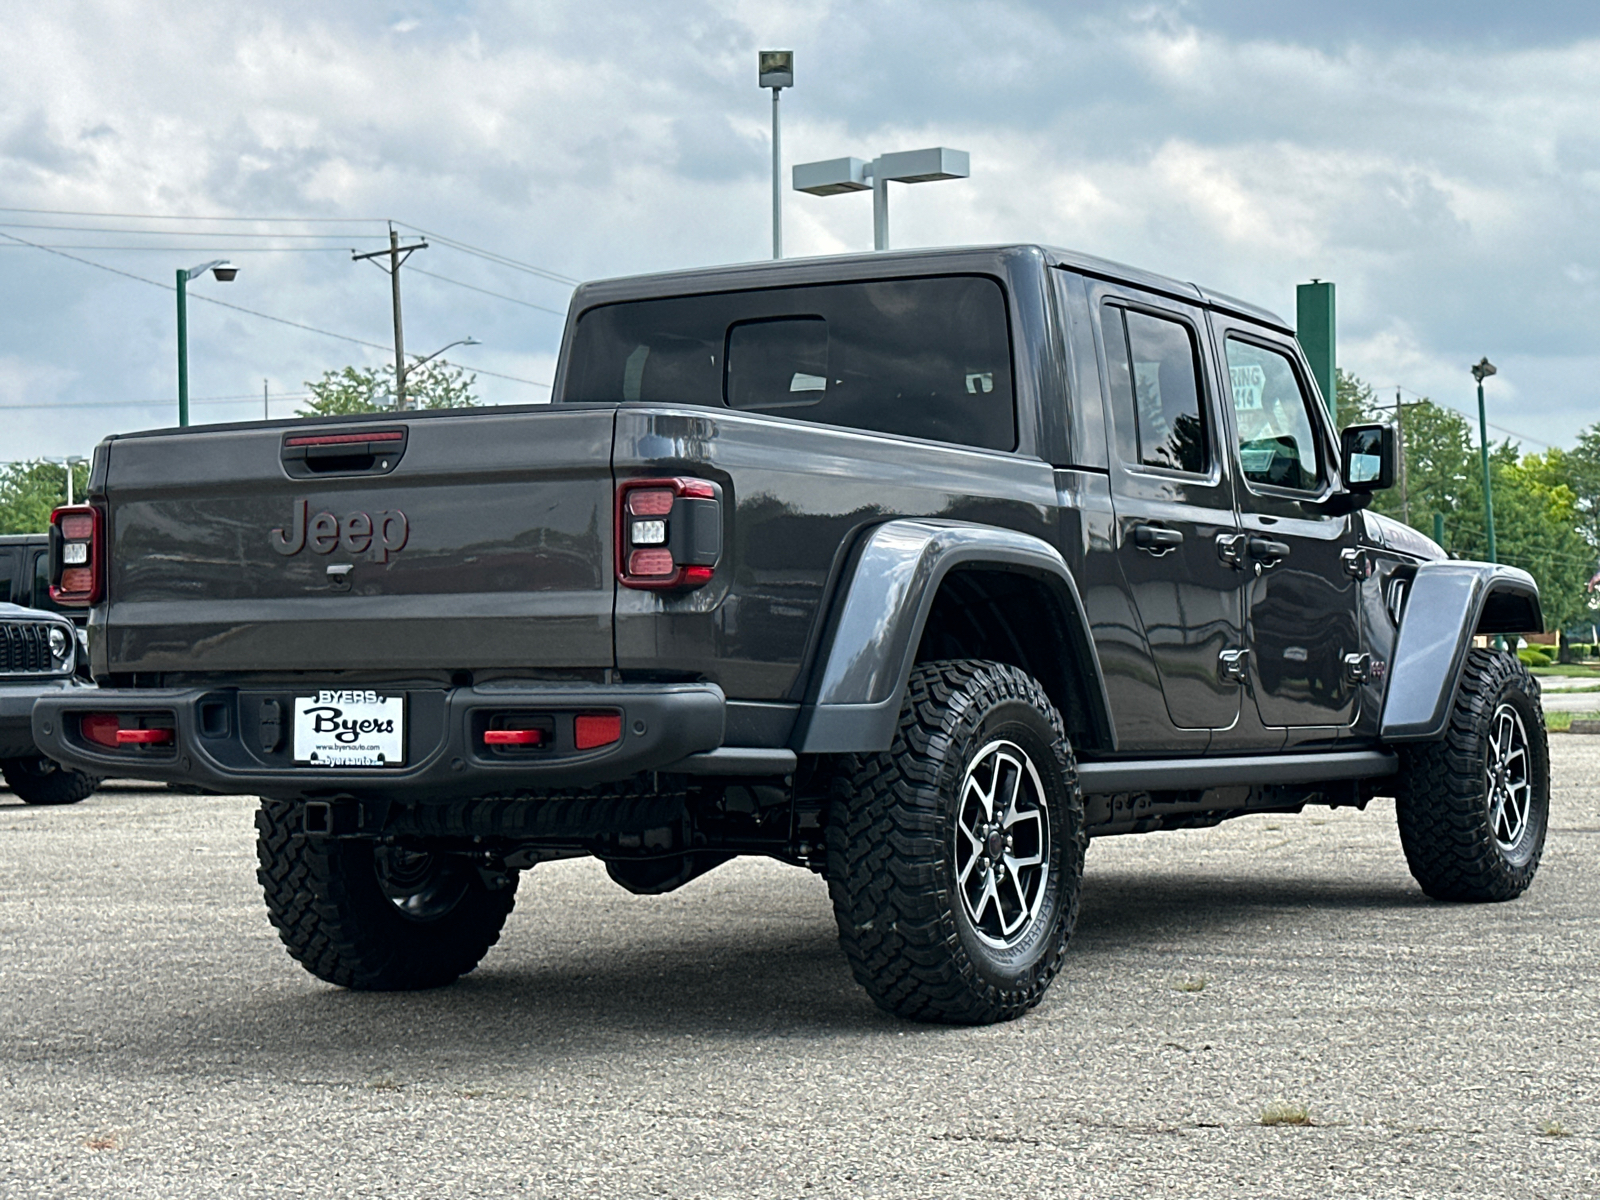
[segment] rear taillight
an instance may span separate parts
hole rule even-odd
[[[688,477],[627,480],[618,486],[616,507],[617,577],[622,586],[639,589],[662,590],[700,587],[711,580],[720,557],[722,538],[721,488],[712,482]]]
[[[101,511],[89,504],[55,508],[50,519],[49,594],[57,604],[68,607],[87,607],[99,602],[104,593],[104,523]]]

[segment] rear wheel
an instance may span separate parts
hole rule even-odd
[[[293,957],[317,977],[344,987],[363,990],[415,990],[445,985],[473,969],[497,939],[514,902],[515,874],[507,886],[490,887],[475,865],[463,856],[430,849],[379,845],[367,840],[308,837],[301,833],[302,805],[292,802],[263,800],[257,815],[259,876],[272,922]]]
[[[977,1024],[1013,1019],[1039,1003],[1060,966],[1076,917],[1086,838],[1075,766],[1059,715],[1037,681],[1012,666],[978,661],[924,663],[914,669],[893,746],[885,753],[858,757],[838,783],[827,821],[828,875],[841,941],[855,976],[884,1010],[914,1020]]]
[[[1531,884],[1541,859],[1549,818],[1549,763],[1547,738],[1537,687],[1526,667],[1510,654],[1475,648],[1470,652],[1443,739],[1404,749],[1396,805],[1401,840],[1412,874],[1428,895],[1448,901],[1503,901],[1517,897]]]
[[[47,758],[36,757],[3,760],[0,765],[7,787],[28,805],[64,805],[77,803],[92,794],[103,782],[102,778],[64,767]]]

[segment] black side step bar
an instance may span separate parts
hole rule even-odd
[[[1183,791],[1230,786],[1288,785],[1380,777],[1394,774],[1399,769],[1396,754],[1385,750],[1363,750],[1224,757],[1080,762],[1077,767],[1082,791],[1086,794],[1129,792]]]

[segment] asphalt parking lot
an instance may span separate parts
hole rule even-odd
[[[1389,806],[1245,819],[1211,830],[1108,839],[1091,845],[1082,917],[1068,968],[1039,1010],[1020,1022],[987,1029],[919,1028],[880,1015],[853,983],[836,944],[824,886],[809,874],[762,862],[734,863],[665,898],[630,897],[590,862],[541,867],[525,876],[507,934],[477,972],[449,990],[389,996],[343,993],[309,977],[281,951],[255,888],[250,798],[196,798],[116,784],[72,809],[27,809],[0,791],[0,1193],[7,1197],[364,1196],[1305,1196],[1593,1196],[1600,1192],[1600,890],[1600,737],[1554,735],[1554,830],[1534,889],[1514,904],[1463,908],[1428,902],[1408,878]],[[1306,1109],[1309,1125],[1262,1125],[1273,1105]]]

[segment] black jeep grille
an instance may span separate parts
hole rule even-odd
[[[42,622],[0,621],[0,674],[27,674],[50,673],[54,670],[49,642],[50,624]]]

